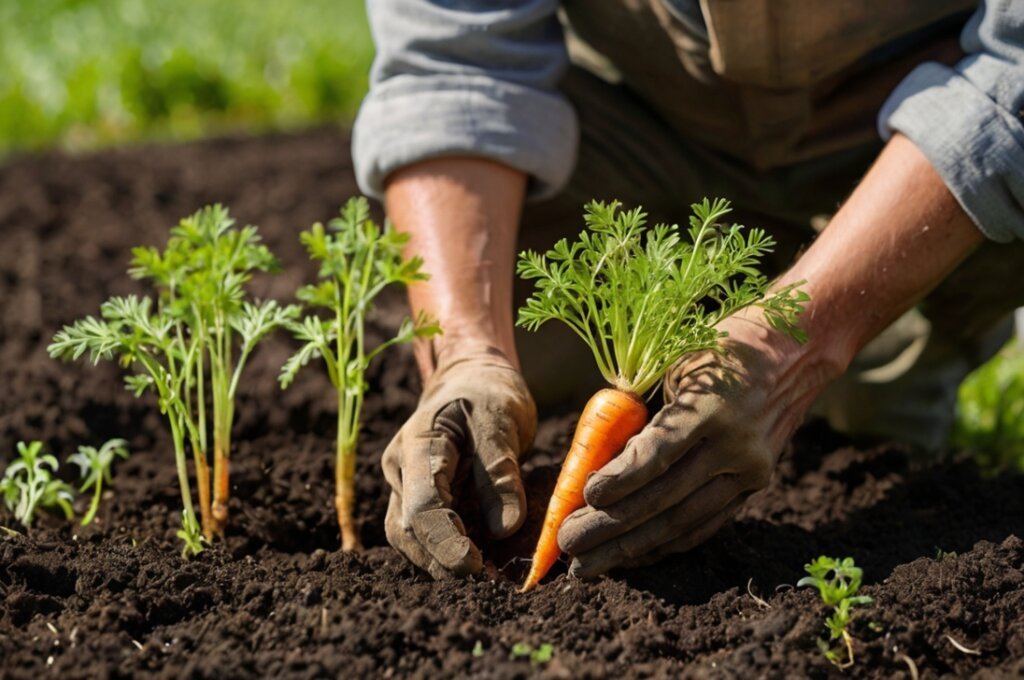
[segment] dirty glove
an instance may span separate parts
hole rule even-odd
[[[489,534],[502,539],[518,530],[525,518],[525,496],[519,472],[518,458],[532,443],[536,429],[536,409],[523,377],[500,350],[481,343],[471,345],[445,346],[437,360],[437,367],[426,383],[418,407],[387,448],[383,457],[384,474],[392,490],[385,522],[388,541],[414,563],[438,579],[480,572],[483,563],[480,551],[466,535],[465,526],[453,507],[463,490],[474,490]],[[471,469],[472,483],[462,483],[463,471]]]
[[[558,534],[561,548],[574,557],[570,572],[580,577],[592,577],[619,566],[637,566],[652,563],[671,553],[685,552],[709,538],[731,518],[748,495],[768,485],[779,453],[809,405],[814,392],[797,389],[799,370],[786,375],[778,353],[767,351],[760,342],[746,343],[729,337],[726,354],[707,352],[684,358],[671,369],[665,380],[665,406],[639,434],[630,440],[622,453],[590,477],[583,493],[588,505],[568,517]]]

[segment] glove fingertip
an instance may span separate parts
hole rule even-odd
[[[584,489],[584,499],[591,507],[600,507],[606,505],[610,502],[608,497],[612,495],[614,478],[599,472],[594,472],[589,474]]]
[[[494,537],[500,539],[510,536],[521,528],[526,516],[525,509],[525,499],[518,496],[510,497],[506,495],[502,498],[500,503],[493,503],[486,512],[486,520],[489,533]]]

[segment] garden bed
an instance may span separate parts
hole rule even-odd
[[[1024,675],[1024,477],[979,478],[967,463],[912,467],[898,446],[857,450],[818,424],[805,428],[785,456],[771,488],[751,498],[737,521],[702,548],[655,566],[584,583],[559,576],[525,596],[516,591],[557,462],[572,431],[574,405],[543,423],[525,467],[532,519],[517,539],[485,547],[489,575],[467,581],[434,583],[387,546],[382,529],[387,497],[378,462],[386,443],[415,404],[418,383],[407,347],[372,368],[359,470],[359,511],[365,554],[340,555],[333,505],[334,402],[326,376],[308,370],[284,393],[274,377],[291,347],[282,334],[262,347],[251,363],[238,411],[232,472],[232,522],[227,539],[186,564],[179,556],[180,505],[169,436],[153,400],[134,401],[113,365],[60,364],[46,357],[46,344],[61,324],[95,311],[108,296],[137,290],[124,274],[131,245],[163,243],[168,225],[206,203],[223,202],[240,221],[253,221],[285,265],[285,274],[255,281],[254,294],[283,300],[314,275],[296,236],[302,227],[332,217],[343,200],[356,192],[344,136],[324,129],[306,134],[111,151],[79,158],[54,154],[12,160],[0,172],[0,461],[9,459],[18,440],[42,439],[62,459],[79,445],[122,436],[134,455],[115,469],[116,493],[105,498],[97,523],[84,529],[49,518],[29,534],[0,537],[0,677],[244,677],[407,676],[692,677],[839,676],[814,645],[827,612],[810,589],[793,589],[804,563],[821,553],[856,558],[875,604],[857,609],[852,627],[857,657],[849,677],[911,677],[911,664],[925,677]],[[553,657],[545,664],[509,658],[514,644],[552,645]],[[401,309],[389,303],[377,323],[391,324]],[[0,525],[13,526],[12,516],[0,509]]]

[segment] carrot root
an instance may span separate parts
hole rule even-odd
[[[557,541],[558,530],[569,515],[585,505],[583,492],[588,476],[605,465],[621,452],[628,440],[643,428],[647,420],[647,410],[643,401],[636,395],[611,388],[605,388],[596,393],[588,402],[581,415],[570,447],[550,500],[530,570],[521,592],[529,591],[542,579],[558,559],[561,551]]]

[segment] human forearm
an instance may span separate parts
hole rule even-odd
[[[437,318],[445,335],[435,341],[435,345],[462,340],[483,341],[494,345],[503,351],[514,364],[518,365],[513,340],[512,289],[517,231],[527,180],[523,173],[490,161],[470,158],[446,158],[426,161],[400,170],[387,179],[385,198],[388,215],[400,230],[411,234],[408,253],[422,257],[430,279],[410,286],[409,295],[413,313],[423,311]],[[431,373],[435,364],[432,346],[417,346],[417,359],[424,377]]]
[[[803,280],[811,297],[802,320],[810,338],[808,349],[843,371],[858,350],[935,287],[984,239],[922,153],[907,138],[896,135],[822,235],[780,281],[780,285]]]

